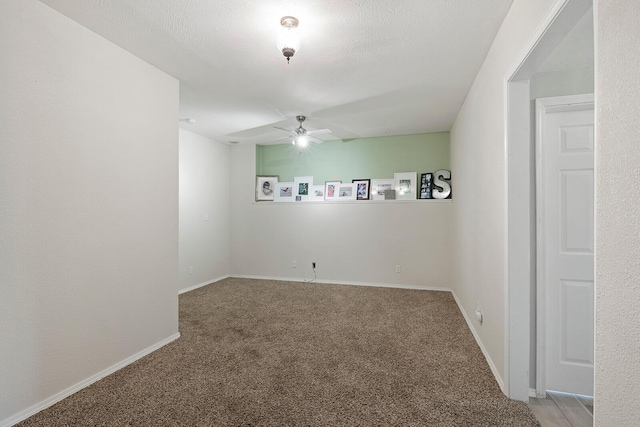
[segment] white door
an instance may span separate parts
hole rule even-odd
[[[551,390],[593,396],[594,356],[594,122],[593,95],[538,99],[536,102],[537,116],[537,156],[538,284],[538,359],[538,379],[544,379],[544,383],[538,382],[538,391]]]

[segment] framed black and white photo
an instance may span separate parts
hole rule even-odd
[[[295,201],[295,195],[293,190],[295,183],[291,182],[279,182],[275,184],[274,195],[274,202],[291,202]]]
[[[275,185],[279,179],[279,175],[256,175],[256,182],[255,201],[274,201],[274,193]]]
[[[433,173],[422,173],[419,185],[419,192],[418,199],[432,199],[432,189]]]
[[[341,181],[328,181],[326,182],[325,183],[325,191],[324,195],[325,201],[333,201],[338,199],[338,195],[337,190],[338,192],[338,187],[341,183]]]
[[[394,179],[372,179],[371,182],[371,190],[370,192],[372,200],[385,200],[385,191],[394,189]]]
[[[355,179],[351,182],[356,184],[356,200],[369,200],[370,196],[369,194],[370,188],[370,179]]]
[[[417,198],[416,190],[417,186],[417,172],[405,172],[401,173],[394,173],[394,182],[396,193],[396,200],[416,200]]]

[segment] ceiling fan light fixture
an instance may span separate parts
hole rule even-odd
[[[301,135],[297,137],[297,145],[299,145],[301,147],[305,147],[307,146],[309,141],[307,136],[305,135]]]
[[[280,21],[281,29],[278,38],[278,47],[289,63],[290,59],[299,49],[300,42],[297,28],[299,23],[297,18],[290,16],[283,16]]]
[[[278,141],[290,138],[292,144],[302,147],[308,146],[310,142],[321,143],[327,141],[317,137],[314,135],[320,135],[332,133],[330,129],[318,129],[309,131],[302,126],[307,117],[299,114],[296,118],[299,124],[295,129],[289,129],[277,126],[273,128],[288,132],[289,136],[277,139],[276,141]]]

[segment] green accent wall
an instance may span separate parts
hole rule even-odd
[[[293,181],[296,176],[314,176],[314,184],[322,184],[326,181],[350,182],[354,179],[376,179],[393,178],[395,172],[433,172],[440,169],[450,170],[450,132],[409,135],[365,138],[340,141],[330,141],[319,144],[310,143],[308,147],[302,148],[290,144],[274,145],[256,145],[256,175],[279,175],[279,181],[284,182]]]

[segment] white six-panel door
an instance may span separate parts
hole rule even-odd
[[[594,120],[593,97],[589,95],[540,99],[536,101],[537,117],[537,159],[538,281],[538,359],[538,391],[552,390],[593,396],[594,336]]]

